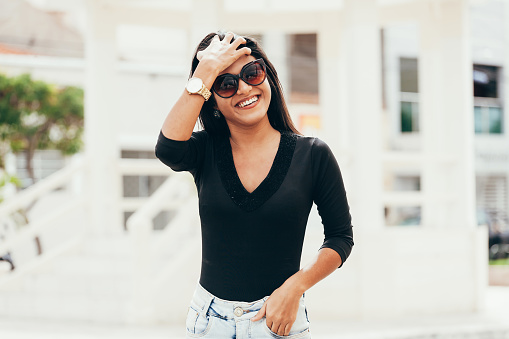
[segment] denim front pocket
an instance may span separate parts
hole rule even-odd
[[[189,308],[186,320],[186,328],[188,337],[197,338],[204,336],[208,333],[212,324],[212,318],[204,312],[206,314],[200,314],[200,312],[196,310],[191,306]]]

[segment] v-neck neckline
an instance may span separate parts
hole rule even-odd
[[[222,138],[217,144],[216,151],[218,171],[225,189],[234,203],[244,210],[249,212],[258,208],[262,205],[279,189],[285,178],[292,160],[297,138],[296,135],[290,132],[282,131],[278,149],[268,174],[256,188],[251,192],[247,191],[241,181],[236,169],[230,142],[228,137]]]
[[[279,133],[280,135],[277,149],[276,154],[271,164],[271,166],[268,173],[252,192],[249,192],[240,178],[239,173],[235,164],[235,159],[233,156],[233,150],[231,142],[228,142],[229,148],[229,153],[231,154],[231,158],[235,171],[236,177],[238,180],[243,189],[249,194],[254,194],[257,189],[262,185],[264,181],[266,181],[269,177],[273,169],[276,162],[277,154],[280,152],[282,143],[283,137],[282,133]]]

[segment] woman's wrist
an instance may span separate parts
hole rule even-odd
[[[212,86],[219,73],[219,72],[216,67],[208,63],[200,62],[195,70],[194,74],[193,72],[193,77],[200,78],[209,90]]]
[[[284,284],[287,288],[291,290],[291,292],[297,295],[302,295],[307,289],[305,285],[306,284],[303,284],[302,280],[299,275],[301,273],[300,271],[295,274],[286,280]]]

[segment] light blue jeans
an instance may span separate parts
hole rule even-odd
[[[280,336],[272,332],[266,324],[266,317],[253,323],[250,319],[255,316],[269,296],[256,301],[250,302],[232,301],[224,300],[214,296],[206,290],[198,283],[189,307],[186,322],[186,338],[227,339],[258,339],[271,338],[310,339],[309,322],[304,302],[304,296],[301,297],[296,320],[291,329],[289,336]]]

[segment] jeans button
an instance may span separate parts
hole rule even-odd
[[[239,317],[243,315],[244,312],[242,308],[238,307],[236,308],[235,308],[234,312],[235,316]]]

